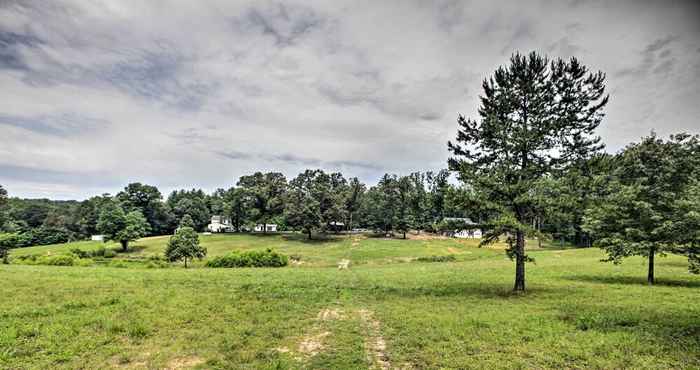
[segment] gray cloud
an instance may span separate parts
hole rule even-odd
[[[672,6],[650,1],[534,1],[529,3],[444,0],[363,2],[251,1],[154,2],[57,0],[0,0],[0,167],[0,182],[18,196],[86,197],[100,191],[113,191],[132,179],[165,187],[196,186],[212,189],[233,184],[238,176],[257,170],[276,170],[291,178],[306,167],[319,167],[372,181],[383,172],[403,173],[444,167],[448,154],[444,144],[455,136],[457,113],[477,117],[481,82],[514,52],[540,51],[554,57],[576,56],[591,69],[607,72],[612,99],[599,132],[612,152],[654,128],[661,134],[696,130],[700,111],[700,24],[694,15],[698,5],[681,1]],[[119,173],[118,182],[104,173]]]
[[[20,128],[40,134],[64,137],[69,136],[96,132],[104,128],[109,124],[107,120],[91,118],[72,113],[56,115],[43,115],[27,117],[0,113],[0,126],[10,126]]]

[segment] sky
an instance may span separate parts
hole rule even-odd
[[[598,132],[611,153],[653,131],[663,136],[683,131],[700,134],[700,1],[591,0],[491,1],[246,1],[72,0],[32,1],[0,0],[0,183],[12,196],[81,199],[107,192],[114,194],[131,181],[157,185],[165,195],[175,188],[229,188],[240,176],[258,171],[280,171],[290,179],[307,167],[341,172],[372,184],[385,172],[401,174],[446,168],[447,142],[456,136],[458,113],[476,119],[481,82],[514,53],[536,51],[557,59],[575,56],[591,69],[605,71],[611,99]]]

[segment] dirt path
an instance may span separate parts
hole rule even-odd
[[[386,353],[386,342],[381,333],[381,325],[374,317],[373,312],[362,308],[359,313],[361,319],[368,332],[368,335],[365,339],[365,344],[369,361],[375,366],[380,369],[385,370],[391,369],[391,364]]]

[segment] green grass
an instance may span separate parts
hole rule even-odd
[[[376,366],[376,345],[379,336],[386,343],[385,358],[393,367],[432,368],[631,368],[700,368],[700,277],[688,274],[685,261],[682,257],[659,258],[656,287],[645,286],[645,260],[633,257],[620,266],[599,262],[603,255],[597,249],[544,249],[530,251],[536,262],[527,266],[528,294],[511,295],[513,265],[500,249],[477,248],[474,240],[394,240],[344,237],[310,243],[297,236],[215,235],[201,237],[211,257],[237,250],[272,248],[283,253],[299,255],[304,264],[276,269],[218,269],[173,267],[166,269],[0,265],[0,369],[87,368],[277,368],[362,369]],[[146,238],[135,244],[134,252],[119,257],[160,254],[168,238]],[[76,245],[84,249],[99,247],[99,243],[84,242],[11,251],[13,256],[25,253],[64,253]],[[415,258],[454,254],[456,262],[417,262]],[[339,270],[334,266],[339,259],[351,259],[349,270]],[[302,344],[316,349],[306,354]],[[324,312],[334,313],[321,320]]]

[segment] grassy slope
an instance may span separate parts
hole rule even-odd
[[[0,265],[0,343],[0,368],[163,368],[180,364],[211,368],[302,368],[369,368],[364,342],[373,335],[361,319],[360,310],[372,311],[387,346],[386,353],[393,366],[408,364],[417,368],[700,368],[700,278],[686,273],[685,261],[679,257],[660,259],[658,266],[659,286],[644,286],[644,259],[632,258],[620,266],[600,263],[601,252],[593,249],[546,250],[532,251],[537,263],[528,265],[528,293],[522,297],[509,294],[514,264],[504,258],[503,251],[475,248],[472,241],[442,240],[433,241],[365,239],[307,243],[295,238],[215,235],[202,237],[212,256],[222,254],[231,249],[260,248],[271,246],[286,253],[300,254],[309,268],[217,270],[172,268],[163,270]],[[299,343],[326,331],[319,354],[310,357],[299,354]],[[453,253],[459,257],[456,263],[403,262],[402,258]],[[166,240],[153,238],[138,242],[145,247],[137,253],[155,253]],[[319,321],[316,314],[328,308],[341,311],[342,319]],[[342,257],[353,260],[350,270],[338,270],[330,266]],[[51,246],[55,254],[65,247]]]

